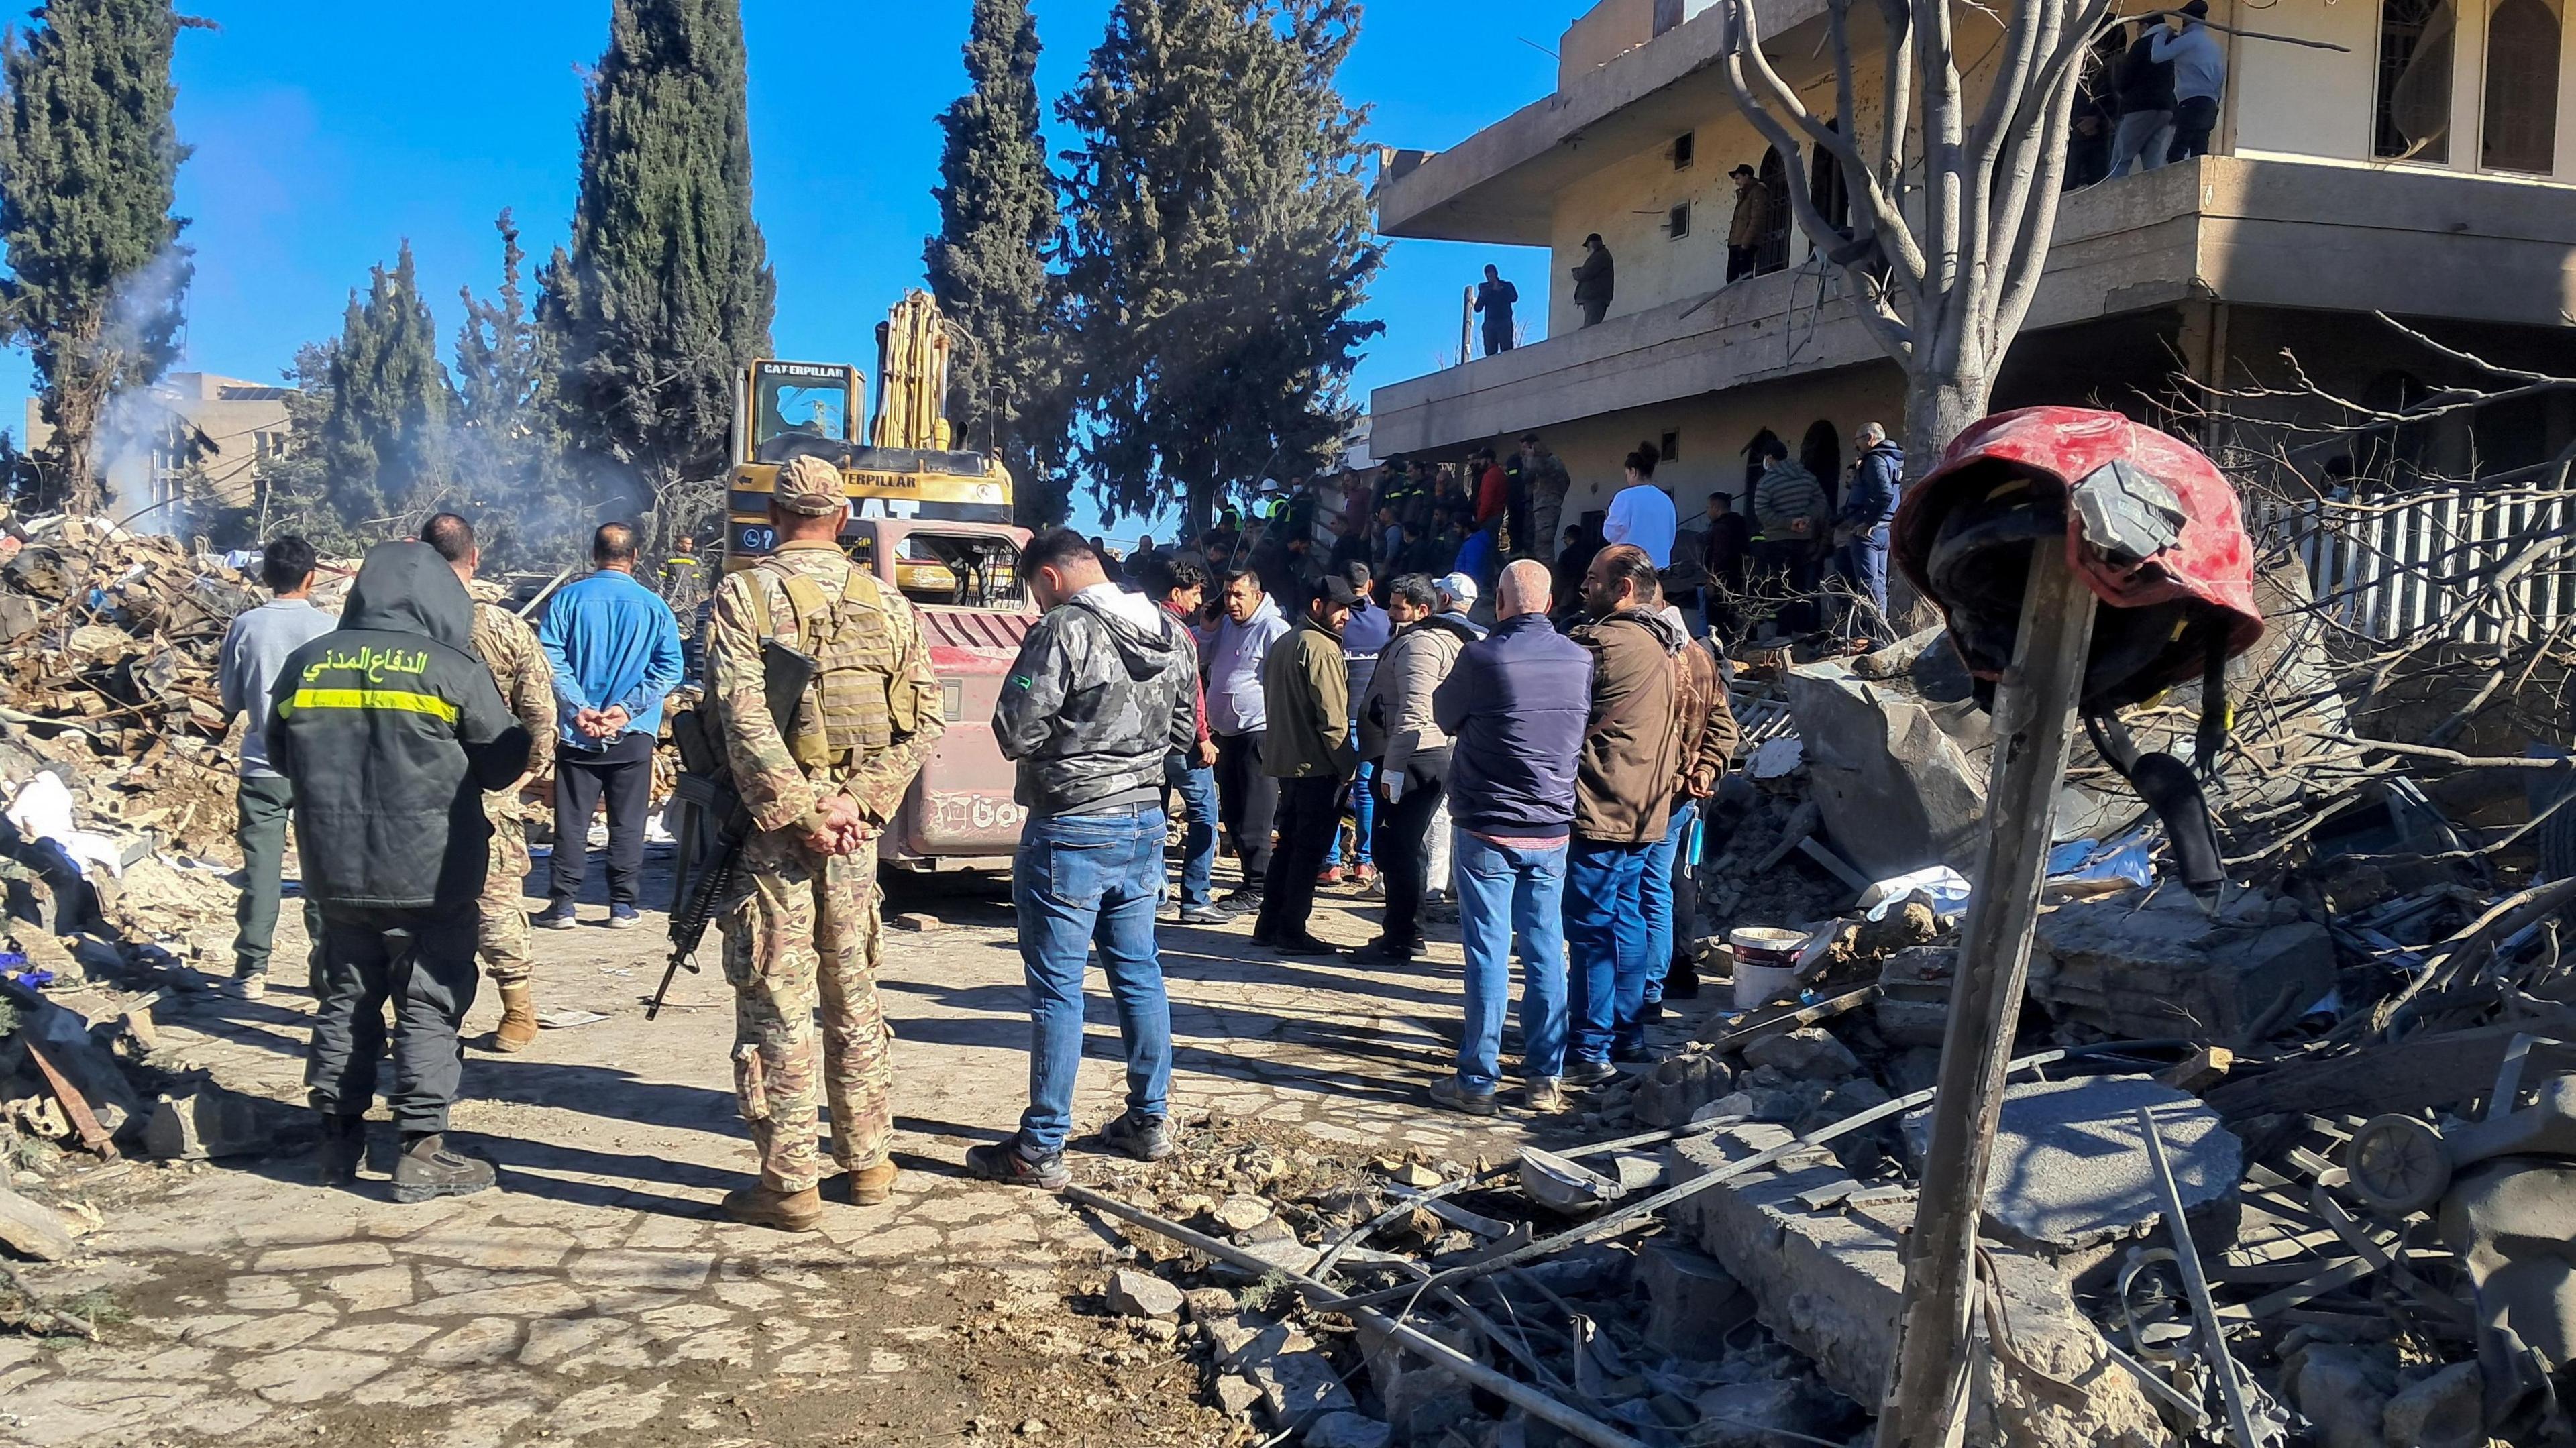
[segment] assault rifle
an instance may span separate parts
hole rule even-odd
[[[708,926],[732,892],[741,874],[741,853],[752,831],[752,819],[732,788],[720,743],[701,738],[713,748],[682,749],[684,763],[692,752],[712,757],[705,772],[715,786],[723,822],[712,850],[695,866],[695,873],[671,917],[670,936],[673,947],[666,969],[645,1016],[655,1020],[680,969],[698,974],[695,956]],[[774,639],[763,642],[764,695],[772,718],[783,738],[792,738],[806,691],[820,670],[819,660]]]

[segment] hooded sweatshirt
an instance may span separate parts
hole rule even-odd
[[[1219,736],[1264,732],[1268,726],[1263,683],[1263,667],[1271,647],[1291,628],[1274,598],[1265,594],[1248,623],[1238,624],[1229,616],[1221,621],[1207,660],[1207,695],[1210,729]]]
[[[347,598],[340,627],[295,649],[278,673],[267,735],[270,761],[294,783],[296,827],[305,888],[322,908],[418,909],[467,906],[484,887],[489,834],[482,794],[516,780],[528,761],[531,739],[501,698],[490,671],[469,652],[473,603],[448,563],[426,544],[380,544],[368,553]]]
[[[1015,799],[1036,815],[1076,814],[1163,802],[1165,756],[1192,748],[1198,738],[1194,653],[1180,624],[1146,598],[1103,583],[1086,589],[1047,613],[1029,630],[998,697],[991,725],[1002,753],[1018,763]]]

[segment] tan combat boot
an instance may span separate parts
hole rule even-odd
[[[737,1222],[791,1232],[808,1232],[818,1228],[823,1215],[820,1192],[812,1187],[792,1194],[758,1185],[728,1193],[722,1201],[722,1211]]]
[[[501,986],[503,1016],[493,1036],[492,1049],[503,1053],[514,1053],[522,1050],[536,1038],[539,1028],[533,1009],[532,988],[526,985]]]
[[[889,1160],[849,1171],[842,1178],[850,1205],[863,1206],[880,1204],[888,1200],[899,1173],[895,1164]]]

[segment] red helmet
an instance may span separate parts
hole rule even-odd
[[[2031,541],[2062,536],[2070,562],[2107,607],[2096,619],[2080,705],[2085,715],[2103,715],[2204,675],[2260,638],[2265,626],[2252,594],[2252,551],[2233,488],[2207,456],[2169,435],[2113,412],[2069,407],[2034,407],[1987,417],[1957,436],[1931,474],[1907,490],[1891,532],[1894,557],[1915,586],[1943,610],[1951,637],[1975,676],[1990,686],[2013,658]]]

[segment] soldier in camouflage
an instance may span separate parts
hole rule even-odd
[[[837,541],[848,507],[839,472],[819,459],[800,458],[780,470],[769,513],[779,541],[775,556],[724,579],[717,591],[706,642],[709,695],[734,785],[756,829],[744,848],[742,881],[720,909],[726,973],[738,996],[734,1072],[739,1103],[761,1162],[756,1185],[727,1195],[723,1209],[737,1220],[796,1232],[814,1229],[821,1217],[816,1120],[816,1006],[822,1010],[821,1071],[830,1106],[832,1144],[852,1205],[882,1202],[892,1187],[889,1036],[874,988],[880,949],[874,842],[944,729],[941,698],[917,619],[906,599],[851,563]],[[773,638],[816,658],[821,666],[789,734],[771,714],[764,693],[763,642]]]
[[[492,827],[485,886],[478,901],[477,950],[502,999],[503,1016],[488,1044],[493,1051],[522,1051],[539,1032],[533,1006],[531,930],[524,903],[524,881],[532,866],[520,793],[529,778],[547,768],[556,735],[556,708],[551,671],[532,629],[522,618],[485,596],[472,577],[479,566],[479,547],[470,522],[455,513],[438,513],[422,527],[421,540],[440,552],[476,596],[469,649],[492,673],[504,700],[533,740],[527,774],[506,789],[486,792],[484,809]]]

